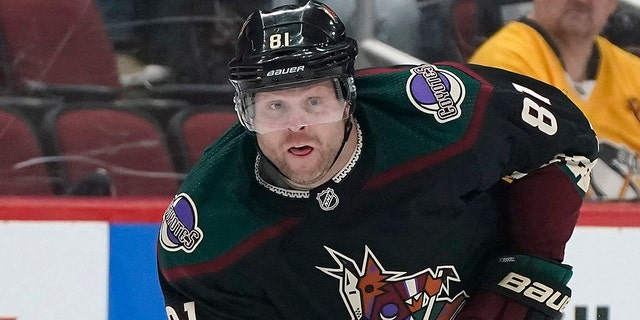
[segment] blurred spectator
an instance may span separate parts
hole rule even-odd
[[[115,48],[119,53],[119,61],[121,72],[128,75],[123,78],[124,84],[142,82],[148,78],[161,78],[165,82],[186,84],[201,83],[228,84],[227,64],[233,55],[234,43],[244,20],[255,8],[267,9],[286,4],[299,4],[307,1],[295,0],[257,0],[251,1],[197,0],[94,0],[102,13]],[[374,37],[395,48],[424,61],[452,60],[455,55],[443,30],[445,25],[442,15],[444,2],[439,0],[374,0]],[[359,0],[323,0],[343,18],[348,30],[357,30],[355,15]],[[156,66],[167,66],[166,72]]]
[[[420,16],[418,1],[414,0],[375,0],[370,3],[373,9],[372,15],[373,23],[373,34],[365,36],[372,36],[384,43],[415,57],[423,58],[417,39],[421,37],[419,27],[418,29]],[[347,29],[347,34],[351,37],[362,41],[361,34],[354,34],[367,27],[356,24],[364,22],[356,17],[359,12],[356,10],[363,10],[357,6],[363,1],[353,0],[319,0],[332,8],[345,24]],[[301,0],[297,1],[289,0],[274,0],[273,5],[292,4],[290,3],[301,4],[307,1]]]
[[[421,60],[433,62],[459,60],[459,52],[453,52],[455,48],[453,40],[449,39],[450,35],[446,29],[449,25],[450,17],[446,10],[452,1],[436,0],[373,0],[373,37],[382,42]],[[355,33],[364,26],[356,24],[361,22],[355,16],[361,8],[357,8],[360,3],[367,3],[371,0],[362,1],[354,0],[320,0],[331,7],[341,18],[347,28],[347,32],[350,37],[359,38]],[[274,0],[272,4],[277,5],[296,3],[300,4],[307,1],[301,0]]]
[[[252,10],[260,6],[269,6],[271,1],[175,0],[95,0],[102,13],[115,48],[119,53],[119,60],[122,73],[138,73],[123,80],[138,79],[140,75],[168,82],[189,84],[194,83],[221,83],[228,84],[227,64],[233,55],[233,44],[238,34],[243,21]],[[168,70],[162,70],[156,66],[164,66]]]
[[[185,16],[185,1],[163,0],[94,0],[96,5],[101,12],[112,42],[117,53],[118,65],[121,76],[121,81],[124,86],[140,84],[146,82],[167,80],[170,71],[174,53],[179,46],[180,36],[175,25],[161,23],[159,19],[171,16]]]
[[[616,9],[618,1],[608,0],[534,0],[533,11],[522,19],[508,23],[481,46],[471,58],[469,62],[499,67],[534,77],[560,88],[580,107],[590,120],[599,137],[601,161],[594,167],[590,199],[639,199],[640,181],[638,177],[638,157],[640,150],[640,58],[622,49],[600,35],[609,17]]]

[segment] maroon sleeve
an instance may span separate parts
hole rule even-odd
[[[509,232],[512,242],[512,249],[516,252],[547,258],[562,262],[564,258],[565,245],[571,236],[576,224],[583,198],[577,189],[575,184],[563,169],[555,165],[548,165],[520,179],[514,181],[510,189],[510,211],[508,224]]]

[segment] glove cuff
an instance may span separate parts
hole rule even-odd
[[[571,266],[558,263],[554,261],[527,255],[511,255],[500,257],[489,262],[485,269],[482,287],[486,289],[497,293],[540,312],[552,319],[560,319],[565,308],[571,298],[571,289],[566,286],[573,273]]]

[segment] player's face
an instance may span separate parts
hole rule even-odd
[[[566,38],[576,37],[591,38],[601,32],[609,16],[613,13],[617,6],[618,0],[537,0],[534,2],[535,10],[534,19],[539,22],[552,34]]]
[[[292,182],[302,186],[312,185],[322,180],[330,170],[338,153],[341,148],[345,131],[345,123],[340,115],[330,122],[321,121],[311,125],[307,125],[309,117],[313,118],[317,115],[308,109],[318,105],[331,119],[333,112],[343,112],[345,102],[336,97],[334,86],[330,80],[321,83],[303,87],[260,93],[256,93],[256,120],[263,116],[259,112],[273,112],[278,113],[286,111],[286,115],[280,114],[272,118],[284,121],[288,124],[281,129],[257,134],[258,145],[266,157]]]

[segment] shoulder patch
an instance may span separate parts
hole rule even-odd
[[[439,123],[445,123],[459,118],[462,114],[461,105],[465,97],[465,88],[461,79],[451,72],[429,64],[424,64],[410,70],[412,74],[409,77],[406,84],[406,92],[409,99],[416,108],[425,113],[432,114]]]
[[[181,250],[191,254],[203,238],[203,234],[201,230],[198,226],[198,216],[196,206],[190,197],[186,193],[182,193],[176,196],[164,213],[161,223],[159,238],[159,242],[165,250],[174,252]]]

